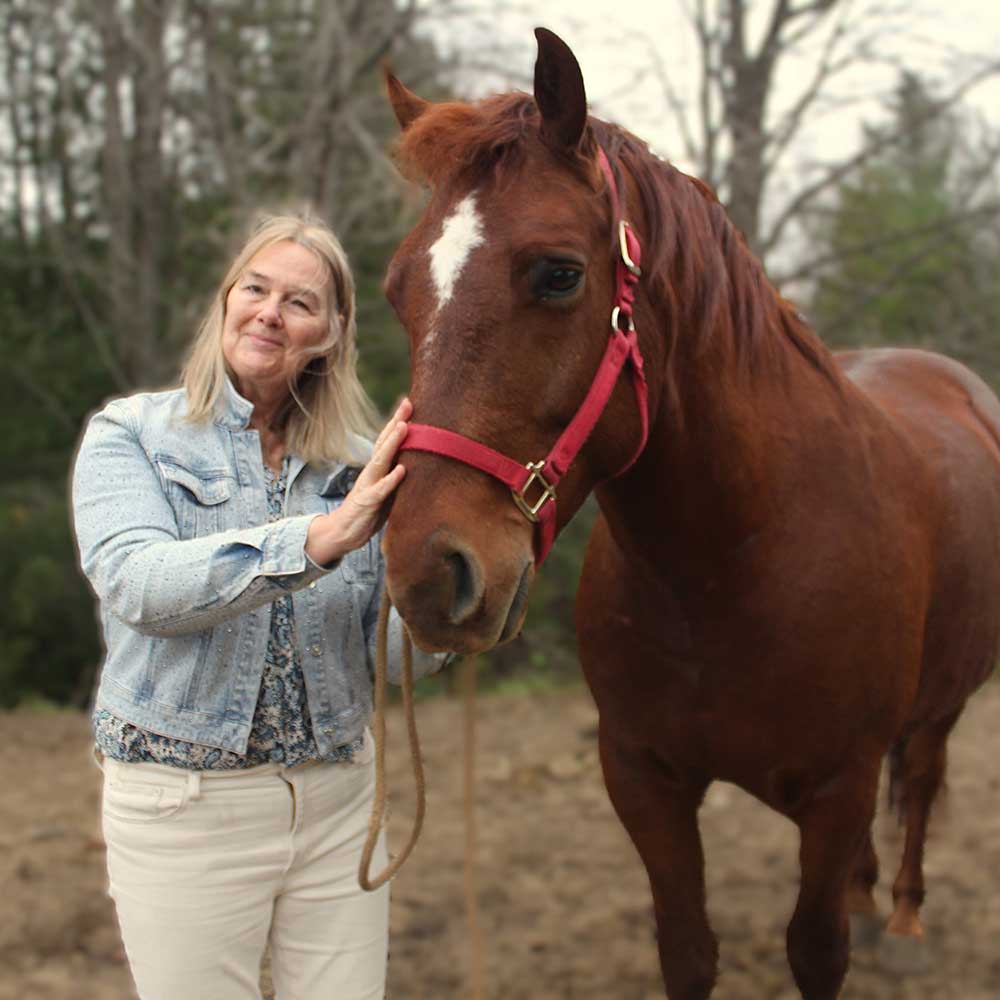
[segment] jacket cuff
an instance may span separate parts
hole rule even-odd
[[[262,575],[275,579],[275,583],[290,590],[298,589],[329,572],[337,563],[322,567],[306,555],[305,547],[309,526],[316,514],[287,518],[267,526],[262,542],[260,571]]]

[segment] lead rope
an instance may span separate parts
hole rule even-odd
[[[383,872],[373,878],[370,873],[371,861],[384,820],[386,800],[385,749],[385,701],[388,653],[388,624],[391,605],[387,592],[383,591],[376,630],[376,663],[374,685],[373,731],[375,742],[375,791],[368,829],[359,867],[358,880],[363,891],[374,891],[389,881],[404,864],[415,845],[421,830],[425,812],[425,780],[415,717],[413,689],[412,644],[404,624],[402,640],[403,652],[402,693],[417,797],[415,818],[409,839],[401,853],[391,860]],[[468,993],[470,1000],[483,1000],[482,946],[475,878],[476,831],[474,805],[476,660],[471,658],[463,662],[461,677],[465,715],[464,738],[465,747],[464,800],[466,837],[464,867],[464,880],[469,958],[468,975]]]
[[[461,664],[461,680],[464,708],[464,806],[465,828],[464,883],[467,928],[468,974],[468,991],[470,1000],[484,1000],[483,949],[476,883],[476,856],[477,834],[475,805],[476,677],[477,661],[476,657],[469,657]]]
[[[370,873],[371,861],[384,819],[386,798],[385,753],[385,704],[388,649],[388,624],[391,605],[387,592],[383,591],[377,624],[376,665],[375,669],[373,727],[375,743],[375,790],[371,816],[359,866],[358,881],[364,891],[373,891],[388,882],[404,864],[416,843],[422,827],[425,810],[425,781],[413,702],[412,647],[404,625],[403,646],[402,695],[408,733],[411,759],[416,787],[416,811],[409,839],[400,854],[391,860],[383,871],[373,878]]]

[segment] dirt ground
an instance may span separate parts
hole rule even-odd
[[[546,695],[481,699],[478,708],[478,883],[485,943],[487,997],[535,1000],[652,1000],[662,998],[647,885],[637,857],[607,802],[596,759],[595,710],[583,689]],[[88,755],[88,724],[80,714],[0,714],[0,739],[10,768],[0,796],[0,1000],[125,1000],[133,997],[104,883],[103,850],[98,833],[99,774]],[[856,949],[842,1000],[985,1000],[1000,994],[1000,686],[993,683],[972,702],[952,741],[949,793],[938,808],[927,853],[928,899],[925,907],[927,971],[903,976],[885,968],[877,948]],[[458,700],[436,699],[418,705],[429,780],[427,820],[420,844],[394,885],[389,997],[393,1000],[446,1000],[465,996],[466,941],[463,908],[462,706]],[[713,1000],[796,1000],[784,958],[784,928],[795,899],[797,836],[792,826],[731,786],[715,785],[702,809],[712,920],[721,942],[721,975]],[[413,796],[402,717],[391,716],[390,780],[394,795],[393,844],[402,841]],[[883,815],[876,824],[883,871],[878,893],[884,910],[901,843],[893,821]]]

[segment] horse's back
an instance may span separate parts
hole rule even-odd
[[[915,716],[925,717],[939,713],[950,703],[961,702],[992,670],[1000,637],[1000,402],[986,383],[959,362],[931,352],[912,349],[875,349],[842,353],[836,357],[844,373],[883,414],[893,434],[905,436],[918,455],[930,489],[924,514],[930,520],[931,602],[927,613],[922,676]]]
[[[892,414],[907,413],[916,403],[917,411],[934,419],[945,418],[945,427],[953,422],[974,430],[995,462],[1000,466],[1000,401],[988,385],[977,375],[959,362],[939,354],[923,350],[899,348],[879,348],[842,352],[836,355],[839,365],[849,379],[882,408]]]

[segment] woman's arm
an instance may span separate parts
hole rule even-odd
[[[341,505],[329,514],[316,518],[309,527],[305,551],[316,564],[324,565],[366,544],[380,526],[387,499],[398,486],[405,475],[405,467],[394,463],[400,445],[406,436],[407,428],[406,420],[412,413],[412,404],[404,397],[393,416],[381,431],[373,447],[371,456]]]
[[[392,465],[413,406],[404,399],[376,442],[372,455],[344,502],[334,512],[286,518],[257,527],[221,532],[181,541],[173,509],[124,407],[113,403],[91,420],[79,449],[73,475],[73,510],[82,567],[105,610],[142,634],[170,636],[199,632],[299,589],[331,570],[345,553],[365,544],[378,527],[384,502],[402,479],[406,469]]]
[[[225,531],[189,540],[180,540],[176,518],[156,471],[140,443],[125,408],[113,403],[91,419],[77,455],[72,482],[74,520],[82,567],[104,609],[140,633],[152,635],[183,635],[206,629],[307,585],[331,568],[316,566],[306,558],[306,541],[311,522],[323,515],[302,515],[251,528]]]

